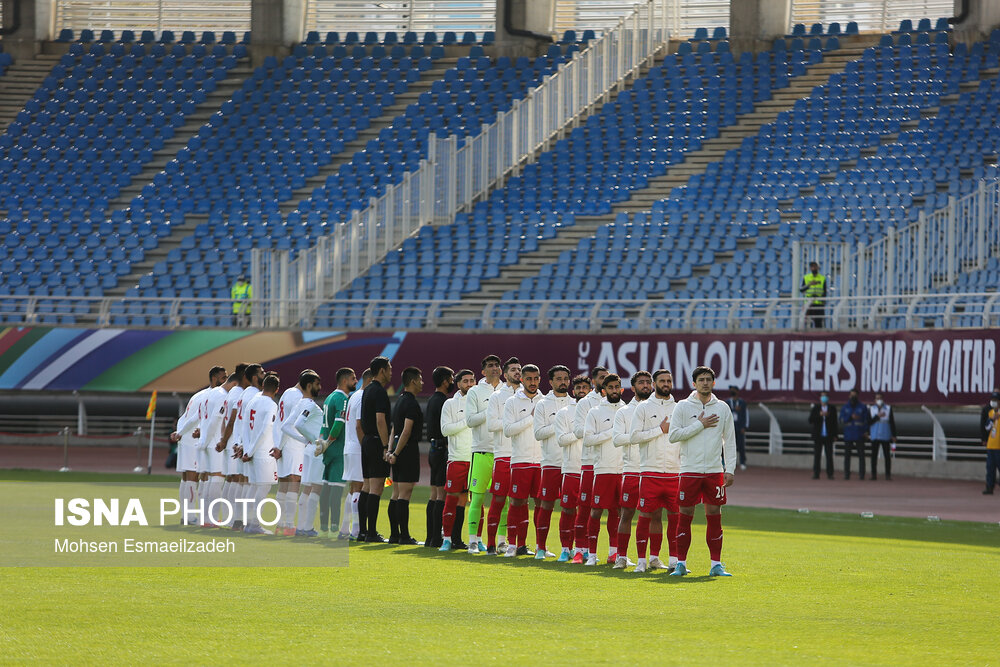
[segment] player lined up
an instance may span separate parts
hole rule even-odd
[[[607,562],[616,568],[667,569],[675,576],[684,576],[695,507],[704,503],[712,576],[723,576],[721,511],[738,462],[733,417],[728,405],[713,394],[716,373],[706,366],[692,372],[693,392],[678,403],[672,398],[673,378],[669,370],[639,371],[629,379],[634,399],[623,404],[622,378],[599,367],[573,378],[565,365],[548,369],[549,393],[541,392],[541,370],[535,365],[489,355],[482,360],[482,379],[477,383],[473,371],[437,367],[432,375],[436,390],[422,415],[416,399],[424,384],[419,369],[407,367],[402,374],[403,389],[393,411],[386,390],[393,376],[390,360],[378,356],[364,373],[360,392],[354,371],[345,367],[336,374],[337,389],[319,407],[320,377],[308,369],[278,398],[278,378],[257,364],[241,364],[230,377],[221,366],[209,371],[210,386],[192,397],[176,431],[182,499],[249,498],[260,504],[277,481],[277,500],[283,511],[278,534],[312,537],[318,509],[322,533],[369,542],[419,544],[409,532],[409,501],[421,470],[417,445],[426,422],[429,439],[432,494],[427,507],[427,546],[512,557],[523,556],[597,566],[599,534],[604,517],[609,545]],[[388,541],[377,532],[378,514],[386,477],[394,484],[388,510],[391,531]],[[558,557],[547,549],[551,520],[557,499],[560,505]],[[638,563],[626,558],[636,511],[635,534]],[[231,525],[250,533],[269,532],[252,519],[249,526]],[[351,485],[343,504],[343,521],[336,525],[345,483]],[[659,557],[665,531],[669,557],[666,565]],[[534,524],[535,551],[529,550],[529,527]],[[469,543],[462,542],[462,526],[467,520]]]

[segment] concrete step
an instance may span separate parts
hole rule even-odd
[[[53,67],[58,62],[58,58],[39,56],[32,59],[15,61],[0,79],[0,133],[3,133],[33,96]]]

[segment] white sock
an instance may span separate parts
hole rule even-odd
[[[645,558],[639,558],[638,560],[638,564],[645,565],[647,564],[647,559]]]
[[[312,530],[315,524],[315,518],[318,510],[320,499],[319,490],[310,494],[308,498],[306,525],[306,530]]]
[[[713,560],[711,562],[711,566],[713,567],[717,565],[721,565],[721,561]]]
[[[339,533],[344,534],[349,534],[351,529],[351,496],[354,494],[348,493],[344,493],[343,504],[341,511],[341,523],[339,529]]]
[[[676,565],[678,561],[677,557],[673,556],[670,556],[668,565],[672,567]]]
[[[202,480],[198,480],[196,484],[196,494],[197,498],[204,500],[205,489],[206,485]]]
[[[211,505],[211,503],[223,497],[224,478],[213,476],[210,479],[207,485],[207,493],[206,500],[207,504],[206,508],[206,512],[208,512],[207,507]],[[216,519],[220,513],[221,515],[220,503],[216,503]]]
[[[612,558],[616,558],[617,556],[617,550],[616,548],[613,548],[609,549],[609,559]]]
[[[253,503],[253,511],[250,520],[254,526],[261,526],[258,515],[262,501],[269,495],[272,484],[268,483],[256,483],[252,485],[254,502]]]
[[[572,551],[573,555],[580,554],[582,554],[582,549],[579,547],[575,547]]]
[[[298,514],[296,528],[304,531],[311,527],[307,524],[308,512],[308,502],[311,494],[301,492],[298,497],[297,502],[298,508]]]
[[[294,526],[295,510],[295,497],[293,493],[289,491],[285,491],[276,493],[276,499],[279,505],[281,513],[281,518],[277,526],[282,529]],[[288,501],[291,497],[291,502]]]
[[[684,565],[686,568],[686,561],[679,560],[674,564],[677,566]]]
[[[359,534],[360,523],[358,506],[360,494],[360,492],[351,493],[351,523],[352,527],[351,531],[351,535],[355,537]]]

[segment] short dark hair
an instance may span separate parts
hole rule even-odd
[[[520,365],[520,361],[517,357],[511,356],[507,361],[502,364],[502,370],[505,374],[508,368],[511,364],[516,364]]]
[[[620,382],[621,378],[617,374],[609,373],[604,379],[602,384],[602,388],[606,387],[610,383],[616,381]]]
[[[226,373],[226,369],[221,366],[214,366],[210,369],[209,376],[210,381],[216,376],[221,373],[224,374]]]
[[[557,372],[563,371],[570,375],[571,375],[569,368],[564,365],[558,365],[551,367],[548,371],[548,377],[551,381]]]
[[[716,375],[713,369],[709,367],[705,366],[698,366],[693,370],[692,375],[692,381],[697,381],[698,377],[704,374],[709,374],[714,381],[716,379]]]
[[[454,376],[454,372],[450,367],[444,366],[437,366],[432,373],[432,378],[435,388],[440,387],[445,381]]]
[[[366,368],[363,372],[361,378],[363,383],[366,380],[371,380],[373,376],[372,372],[370,368]]]
[[[245,367],[244,374],[245,379],[249,381],[260,372],[264,370],[260,364],[254,363],[255,364],[250,364]]]
[[[237,380],[237,375],[235,372],[230,374],[229,375],[227,379],[227,382],[233,382]]]
[[[404,388],[423,375],[419,368],[411,366],[404,369],[401,379]]]
[[[591,385],[591,379],[585,374],[579,374],[572,378],[572,386],[576,386],[580,384],[586,384],[589,388]]]
[[[337,372],[335,377],[335,381],[338,386],[342,380],[352,375],[356,375],[354,369],[347,367],[341,367]]]
[[[652,373],[652,378],[654,382],[655,382],[659,375],[663,374],[667,374],[672,376],[672,372],[666,369],[662,368],[657,370]]]
[[[481,368],[485,369],[488,363],[495,362],[499,365],[502,363],[500,358],[497,355],[491,354],[483,358],[481,364]]]
[[[245,363],[240,363],[236,365],[234,372],[238,381],[244,379],[245,375],[245,371],[249,364]]]
[[[528,364],[523,366],[521,370],[522,372],[522,376],[527,373],[539,373],[540,375],[540,370],[537,365],[533,364]]]
[[[264,378],[262,385],[262,390],[267,391],[275,391],[279,388],[280,384],[279,376],[275,373],[268,373]]]
[[[314,371],[310,369],[306,369],[301,372],[298,381],[298,385],[303,388],[312,383],[320,380],[319,375]]]
[[[590,373],[590,377],[592,380],[596,379],[600,372],[608,372],[608,369],[602,366],[597,366],[592,369]]]
[[[369,367],[372,372],[373,378],[379,374],[385,368],[389,367],[390,363],[389,359],[384,356],[378,356],[373,358]]]
[[[474,376],[474,374],[471,370],[467,369],[463,369],[458,371],[455,375],[455,379],[456,383],[461,380],[464,376],[469,375]]]
[[[639,370],[631,376],[630,382],[632,386],[636,385],[639,378],[644,377],[650,378],[652,380],[651,374],[647,371],[643,370]]]

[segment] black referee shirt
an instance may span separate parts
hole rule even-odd
[[[437,391],[428,399],[425,412],[425,418],[428,440],[444,440],[445,438],[441,431],[441,414],[444,402],[449,398],[441,391]]]
[[[396,439],[402,435],[406,419],[413,419],[414,425],[406,446],[419,442],[423,435],[423,424],[424,418],[417,400],[412,393],[404,391],[399,395],[393,410],[392,423]]]
[[[387,426],[391,426],[391,407],[388,395],[384,387],[377,380],[372,380],[363,392],[361,404],[361,425],[363,434],[367,436],[380,437],[377,424],[376,414],[381,413],[385,415]]]

